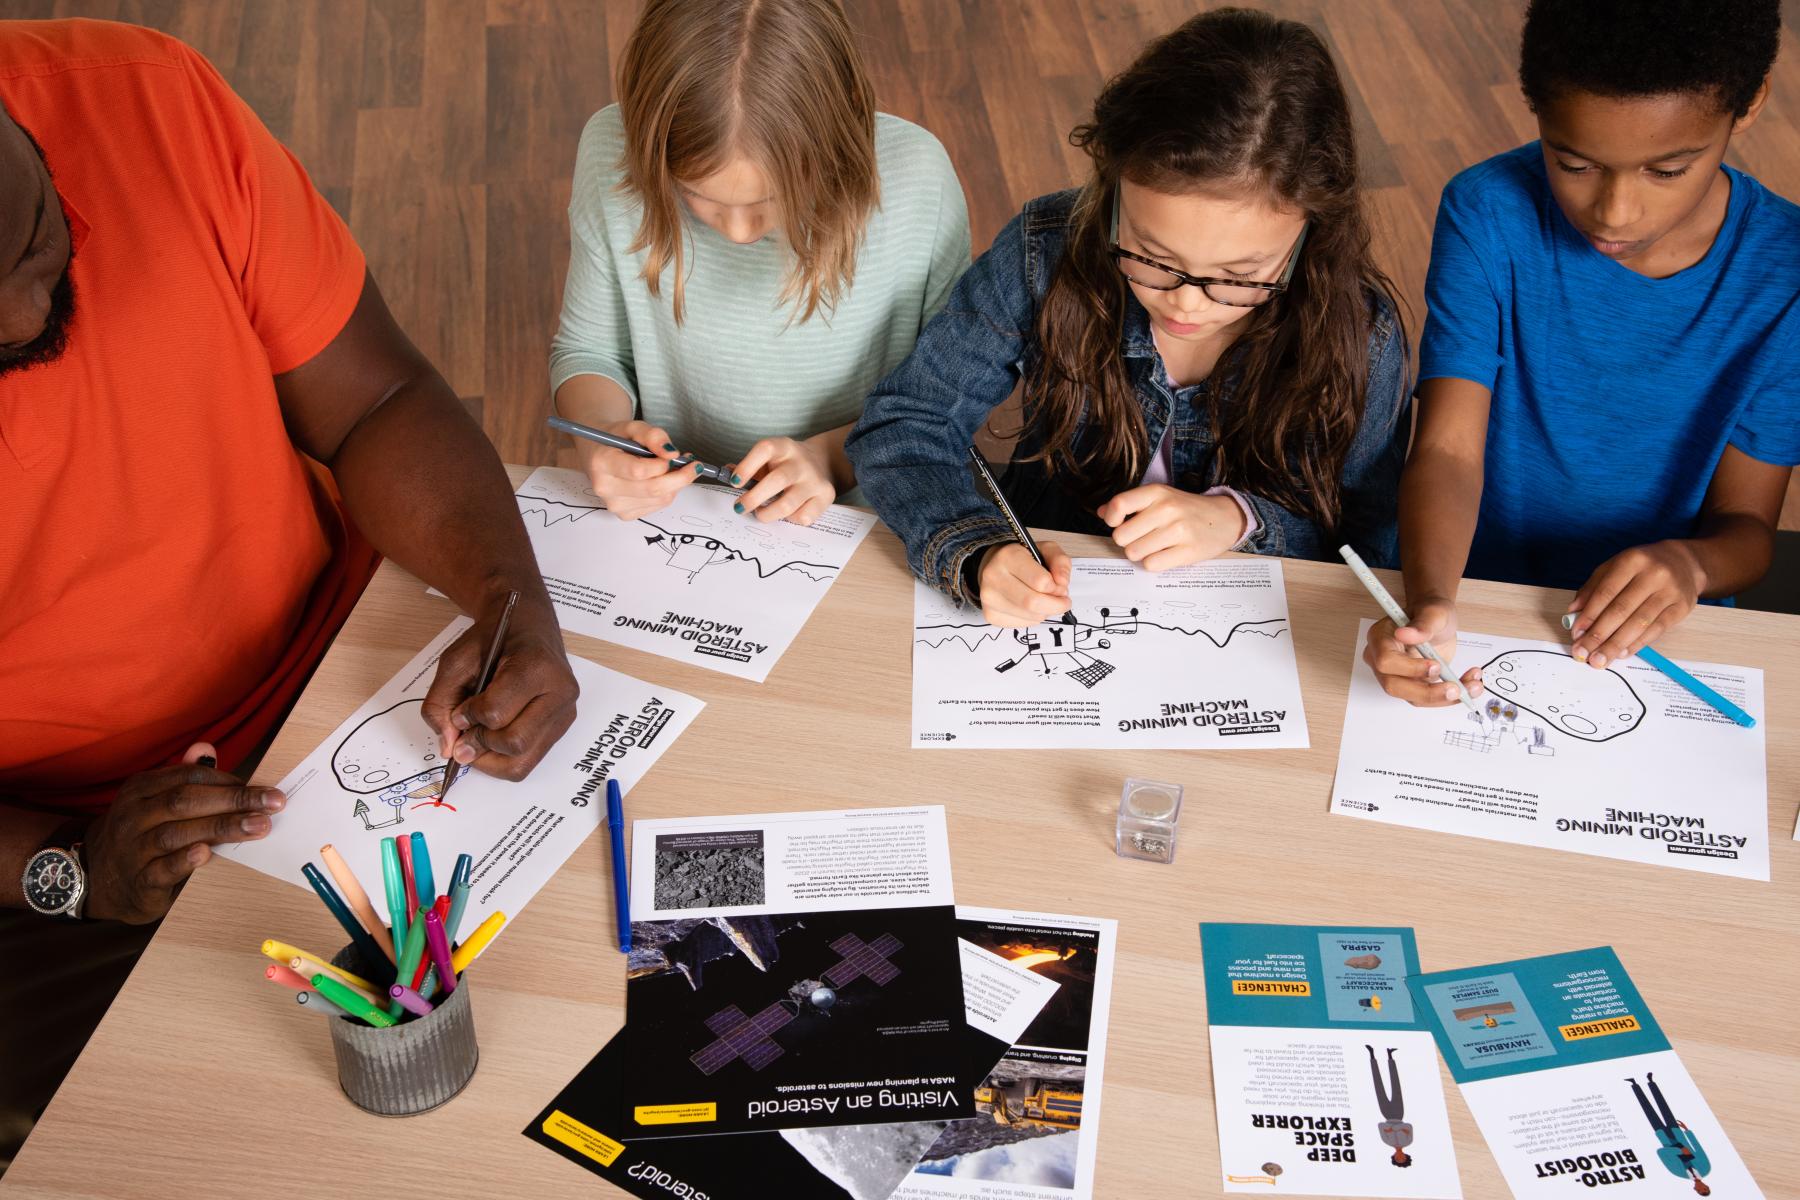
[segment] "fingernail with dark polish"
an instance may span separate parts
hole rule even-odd
[[[663,448],[665,452],[675,452],[676,448],[672,443],[664,443]]]
[[[696,475],[704,475],[704,464],[697,462],[693,464]]]
[[[732,485],[736,486],[741,484],[741,477],[734,473],[731,477],[731,481]]]
[[[210,769],[217,768],[217,760],[215,756],[209,755],[199,756],[198,765]]]
[[[745,511],[743,504],[740,502],[735,502],[733,506],[735,512],[742,515]]]

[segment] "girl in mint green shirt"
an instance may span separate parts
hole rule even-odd
[[[551,384],[558,413],[638,441],[659,457],[646,460],[584,442],[577,446],[595,491],[622,520],[658,511],[697,475],[667,462],[683,453],[732,467],[745,489],[738,508],[761,519],[810,523],[835,498],[857,499],[843,441],[877,382],[902,361],[969,261],[969,230],[963,194],[947,155],[930,132],[877,111],[852,35],[836,0],[764,0],[750,21],[751,0],[651,0],[620,62],[619,102],[594,115],[581,138],[569,209],[571,254],[560,325],[551,347]]]

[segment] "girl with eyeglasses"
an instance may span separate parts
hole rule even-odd
[[[1376,562],[1394,561],[1396,492],[1409,430],[1406,340],[1392,286],[1371,259],[1349,107],[1328,50],[1306,25],[1229,8],[1195,17],[1151,45],[1097,97],[1092,118],[1070,137],[1093,161],[1085,187],[1032,200],[963,278],[908,358],[871,396],[846,448],[866,495],[904,542],[915,574],[961,601],[977,597],[989,622],[1019,628],[1068,610],[1069,558],[1050,542],[1040,568],[972,481],[966,454],[977,429],[1022,381],[1022,422],[1004,490],[1026,524],[1109,534],[1129,558],[1155,571],[1198,562],[1230,550],[1326,559],[1346,540]]]

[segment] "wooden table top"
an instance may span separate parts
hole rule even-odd
[[[1096,1196],[1191,1197],[1219,1174],[1197,925],[1203,920],[1415,926],[1426,971],[1613,944],[1766,1194],[1800,1197],[1800,1028],[1785,1007],[1800,988],[1800,844],[1791,840],[1800,788],[1800,617],[1705,608],[1660,643],[1674,657],[1761,666],[1765,671],[1772,884],[1438,834],[1327,813],[1358,622],[1374,606],[1345,567],[1283,562],[1312,748],[1245,752],[910,750],[910,586],[900,543],[881,527],[873,531],[764,685],[570,634],[570,651],[708,701],[704,712],[631,794],[629,816],[647,818],[927,802],[947,806],[958,901],[1119,919]],[[622,1023],[624,980],[612,944],[605,835],[580,849],[484,957],[474,983],[482,1063],[465,1092],[438,1111],[399,1123],[364,1115],[340,1094],[326,1028],[263,980],[260,940],[327,928],[312,894],[225,860],[206,866],[187,887],[0,1189],[9,1200],[347,1192],[350,1180],[434,1178],[448,1155],[467,1197],[621,1194],[519,1133]],[[378,574],[263,763],[257,781],[274,784],[456,614],[391,563]],[[1117,859],[1111,847],[1119,785],[1129,774],[1182,782],[1187,790],[1178,860],[1170,866]],[[1473,582],[1464,587],[1460,623],[1490,633],[1553,640],[1567,593]],[[1443,1074],[1465,1197],[1497,1200],[1509,1194],[1446,1070]],[[1071,553],[1110,555],[1110,543],[1063,536]]]

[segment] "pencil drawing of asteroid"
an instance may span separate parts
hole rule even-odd
[[[423,699],[409,699],[368,717],[351,731],[333,753],[331,767],[338,784],[345,791],[361,795],[379,795],[382,800],[397,807],[409,799],[438,795],[444,766],[437,735],[426,723],[421,714]]]
[[[1624,677],[1612,669],[1598,670],[1557,651],[1513,650],[1498,655],[1482,666],[1482,680],[1487,688],[1567,734],[1587,742],[1605,742],[1637,729],[1646,714],[1646,707]]]

